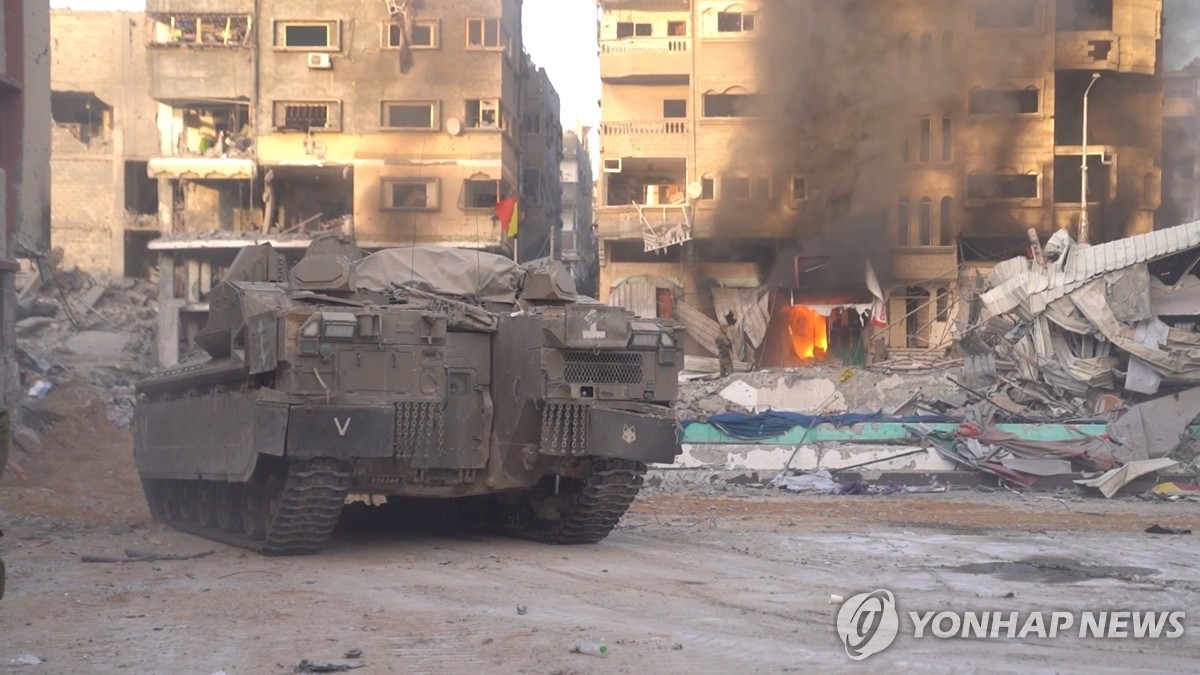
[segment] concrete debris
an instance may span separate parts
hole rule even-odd
[[[31,654],[26,654],[9,661],[8,665],[11,667],[32,666],[40,665],[45,662],[38,656]]]
[[[1056,234],[1047,246],[1044,264],[1018,257],[998,264],[974,302],[980,320],[960,331],[956,341],[965,353],[962,380],[966,386],[1006,394],[1011,400],[1039,414],[1052,417],[1091,416],[1112,408],[1110,396],[1119,393],[1130,403],[1165,391],[1177,391],[1200,384],[1200,273],[1195,262],[1200,258],[1200,221],[1090,247],[1074,243],[1064,231]]]
[[[768,410],[806,413],[875,412],[904,410],[903,414],[939,413],[961,407],[967,400],[949,380],[944,369],[928,368],[920,372],[897,374],[893,368],[884,366],[848,369],[841,365],[831,363],[782,369],[774,369],[735,374],[727,378],[696,380],[681,378],[679,398],[675,406],[680,419],[698,419],[724,412],[740,412],[753,413]]]
[[[154,369],[154,333],[156,328],[158,287],[153,281],[142,279],[97,279],[79,270],[51,270],[53,258],[41,261],[45,273],[33,276],[23,296],[31,307],[40,302],[54,307],[53,317],[25,318],[18,329],[18,357],[23,388],[31,399],[41,399],[54,387],[72,380],[81,380],[93,386],[105,400],[110,420],[122,428],[131,424],[134,399],[134,382]]]
[[[1109,498],[1136,479],[1147,474],[1171,468],[1178,464],[1174,460],[1163,458],[1158,459],[1140,460],[1130,462],[1118,468],[1113,469],[1095,478],[1076,480],[1076,484],[1097,489],[1104,497]]]
[[[1151,534],[1174,535],[1188,535],[1192,534],[1192,529],[1188,528],[1180,528],[1163,526],[1155,524],[1146,529],[1145,532]]]
[[[12,438],[16,445],[28,453],[35,454],[42,450],[42,444],[39,436],[36,431],[27,427],[18,425],[13,431]]]
[[[838,489],[839,485],[827,470],[820,470],[813,473],[791,476],[781,474],[772,479],[770,486],[792,492],[813,492],[830,493]]]

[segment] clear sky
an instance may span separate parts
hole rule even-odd
[[[584,125],[596,124],[599,117],[599,65],[596,46],[596,6],[594,0],[525,0],[525,48],[538,64],[546,68],[562,101],[562,119],[564,129],[575,128],[577,119]],[[119,10],[144,11],[145,0],[50,0],[51,7],[84,10]]]

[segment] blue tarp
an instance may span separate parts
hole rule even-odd
[[[822,416],[787,412],[768,411],[755,415],[740,413],[722,413],[708,417],[706,421],[728,436],[748,440],[757,440],[781,436],[796,427],[810,428],[815,425],[828,424],[838,427],[843,427],[873,423],[960,423],[961,418],[938,415],[926,415],[895,417],[889,417],[881,413],[866,414],[846,413]]]

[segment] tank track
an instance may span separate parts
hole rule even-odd
[[[506,527],[511,535],[544,543],[568,545],[596,543],[605,539],[623,516],[640,491],[646,469],[645,465],[633,461],[616,459],[593,459],[584,479],[576,483],[574,490],[567,494],[558,509],[558,520],[548,520],[533,513],[526,503]],[[532,498],[553,496],[555,477],[549,477],[529,492]]]
[[[351,482],[351,473],[337,460],[317,459],[302,461],[289,461],[286,465],[286,475],[277,510],[267,527],[265,539],[256,539],[239,532],[232,532],[173,514],[163,504],[165,491],[171,484],[215,487],[227,484],[223,481],[143,480],[152,516],[178,530],[224,544],[271,556],[305,555],[319,552],[330,537],[342,511]],[[253,482],[235,485],[253,486]]]

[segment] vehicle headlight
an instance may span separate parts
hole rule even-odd
[[[634,348],[645,349],[652,349],[658,346],[660,339],[660,333],[634,332],[631,338],[630,346]]]

